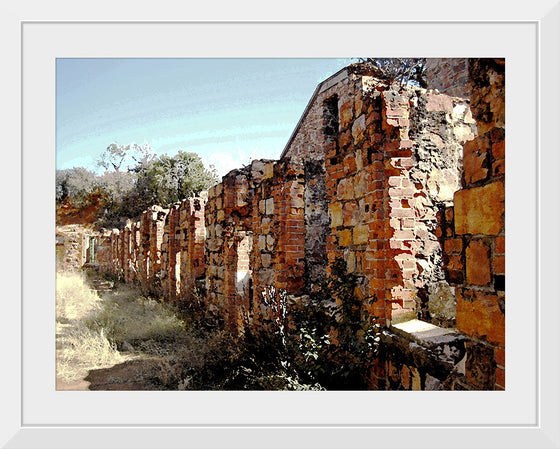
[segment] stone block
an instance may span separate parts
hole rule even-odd
[[[455,194],[455,230],[456,234],[473,234],[496,235],[500,233],[504,225],[505,195],[503,181],[496,182],[480,187],[461,190]]]
[[[496,295],[475,291],[463,290],[457,292],[457,329],[466,334],[472,336],[484,337],[489,341],[503,347],[505,346],[505,313],[503,300]]]
[[[358,245],[359,244],[364,244],[368,242],[369,238],[369,225],[365,224],[353,227],[353,243]]]
[[[417,368],[413,367],[411,367],[411,389],[414,391],[419,391],[422,389],[421,386],[421,379],[420,374]]]
[[[271,266],[271,255],[269,254],[261,254],[261,258],[262,266],[265,268],[267,268]]]
[[[270,232],[271,228],[271,219],[267,217],[263,217],[261,223],[261,231],[263,234],[267,234]]]
[[[480,344],[469,343],[466,344],[466,352],[467,354],[465,366],[465,372],[467,380],[478,389],[489,390],[493,389],[494,355],[492,349]]]
[[[505,237],[501,236],[503,237],[497,237],[495,241],[495,253],[498,254],[505,254]]]
[[[352,233],[350,229],[345,229],[337,232],[338,242],[339,246],[345,247],[350,245],[352,242]]]
[[[365,138],[364,134],[366,129],[366,119],[365,115],[362,115],[356,119],[353,124],[352,129],[352,135],[355,145],[357,145]]]
[[[344,203],[343,210],[343,222],[344,226],[354,226],[357,224],[357,220],[358,204],[354,201],[349,201]]]
[[[354,194],[356,198],[364,197],[368,191],[369,175],[366,171],[362,171],[355,176],[354,181]]]
[[[349,130],[340,134],[339,139],[339,146],[344,149],[348,147],[351,144],[352,140],[352,135],[350,130]]]
[[[469,244],[466,250],[466,269],[467,283],[474,285],[488,285],[491,281],[490,258],[490,247],[483,242],[478,240],[472,240]]]
[[[462,240],[460,239],[446,239],[444,243],[444,248],[446,253],[460,253],[462,250]]]
[[[344,167],[345,173],[350,174],[354,173],[356,170],[356,160],[354,155],[349,155],[344,158]]]
[[[263,179],[268,179],[273,177],[273,175],[274,163],[268,163],[264,166],[264,170]]]
[[[271,235],[267,235],[266,238],[266,245],[268,250],[271,251],[273,250],[274,246],[275,240]]]
[[[351,101],[348,101],[339,106],[339,112],[340,124],[342,128],[346,128],[351,122],[353,118],[353,106]]]
[[[451,114],[453,113],[453,102],[452,98],[446,95],[440,94],[428,94],[427,99],[426,110],[431,112],[434,111],[441,112],[445,112]]]
[[[272,198],[270,198],[265,201],[265,211],[266,215],[272,215],[274,212],[274,199]]]
[[[505,256],[495,256],[494,259],[494,271],[493,269],[494,274],[504,274],[505,276]]]
[[[466,143],[463,148],[463,165],[465,181],[467,185],[485,179],[488,174],[488,159],[489,141],[483,137],[478,137],[476,139]]]
[[[266,236],[264,235],[259,235],[258,240],[258,245],[257,243],[258,248],[260,251],[264,251],[266,248]]]
[[[344,179],[341,179],[338,185],[337,192],[337,198],[340,200],[348,200],[354,198],[354,184],[352,178],[348,178]]]

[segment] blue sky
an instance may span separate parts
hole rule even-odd
[[[179,150],[197,152],[207,164],[213,164],[221,175],[254,159],[264,158],[277,159],[282,151],[314,91],[317,84],[351,62],[347,59],[91,59],[58,59],[56,67],[56,164],[58,169],[80,166],[99,172],[95,162],[103,150],[112,142],[125,145],[132,143],[148,143],[157,154],[174,154]]]

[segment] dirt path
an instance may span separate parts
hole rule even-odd
[[[168,374],[165,369],[169,367],[169,362],[166,358],[145,353],[142,346],[134,347],[127,342],[121,342],[119,349],[116,353],[113,346],[113,355],[109,358],[97,359],[94,345],[99,345],[99,340],[93,340],[90,345],[88,331],[81,322],[62,318],[57,320],[56,327],[56,346],[57,366],[56,391],[113,390],[159,390],[163,388],[161,380],[166,378]],[[86,283],[91,291],[95,291],[100,297],[114,301],[114,297],[122,294],[120,287],[102,279],[89,278]],[[154,340],[151,344],[155,346],[156,351],[165,354],[169,354],[169,342],[165,343]],[[126,318],[135,321],[136,314],[140,320],[146,309],[135,307]],[[75,298],[71,296],[65,301],[60,301],[62,307],[71,306]],[[84,331],[87,344],[82,347],[80,339]],[[103,334],[101,338],[108,345],[110,345]],[[115,360],[112,364],[106,361]],[[161,317],[153,316],[156,320]],[[94,352],[89,353],[91,347]]]

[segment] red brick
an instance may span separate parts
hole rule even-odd
[[[450,253],[459,253],[461,252],[463,247],[463,243],[461,239],[446,239],[444,243],[444,246],[445,252]]]

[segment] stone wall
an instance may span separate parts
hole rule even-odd
[[[187,199],[166,209],[154,206],[136,222],[98,237],[96,262],[115,275],[140,285],[144,291],[174,301],[189,301],[195,288],[201,287],[207,304],[221,315],[230,329],[241,332],[246,325],[259,325],[255,319],[263,309],[262,293],[270,286],[285,290],[294,298],[315,291],[325,279],[335,258],[344,258],[348,270],[357,276],[356,296],[371,304],[369,312],[386,327],[384,351],[372,372],[372,389],[499,389],[504,387],[505,250],[504,245],[504,119],[503,64],[498,60],[468,60],[470,101],[432,90],[389,85],[346,68],[319,85],[278,161],[260,160],[229,173],[204,196]],[[443,71],[463,67],[465,61],[443,61]]]
[[[426,75],[428,87],[433,89],[437,89],[441,92],[449,95],[464,98],[469,98],[470,94],[468,83],[469,71],[468,64],[469,58],[427,58],[426,67]]]
[[[437,238],[437,212],[441,204],[451,204],[454,192],[460,188],[461,158],[462,144],[474,137],[474,125],[466,101],[422,89],[389,87],[370,78],[362,78],[362,95],[338,102],[340,122],[337,141],[330,142],[326,154],[327,196],[330,200],[329,205],[331,228],[327,241],[328,260],[342,256],[350,270],[361,278],[359,295],[376,298],[374,315],[389,322],[396,322],[418,316],[424,306],[418,293],[421,288],[427,294],[441,290],[444,279],[441,247]]]
[[[66,271],[77,271],[93,257],[95,257],[95,239],[91,239],[95,232],[89,227],[75,224],[73,225],[56,226],[56,241],[55,245],[56,249],[56,260],[57,268]]]
[[[466,376],[472,384],[498,389],[505,389],[505,162],[505,63],[503,59],[469,60],[469,86],[471,90],[471,109],[478,128],[478,137],[464,145],[464,159],[463,188],[454,195],[454,206],[447,209],[441,215],[448,281],[456,288],[457,306],[457,329],[472,339],[471,355],[478,363],[476,370],[467,370]],[[480,373],[490,373],[481,377]]]

